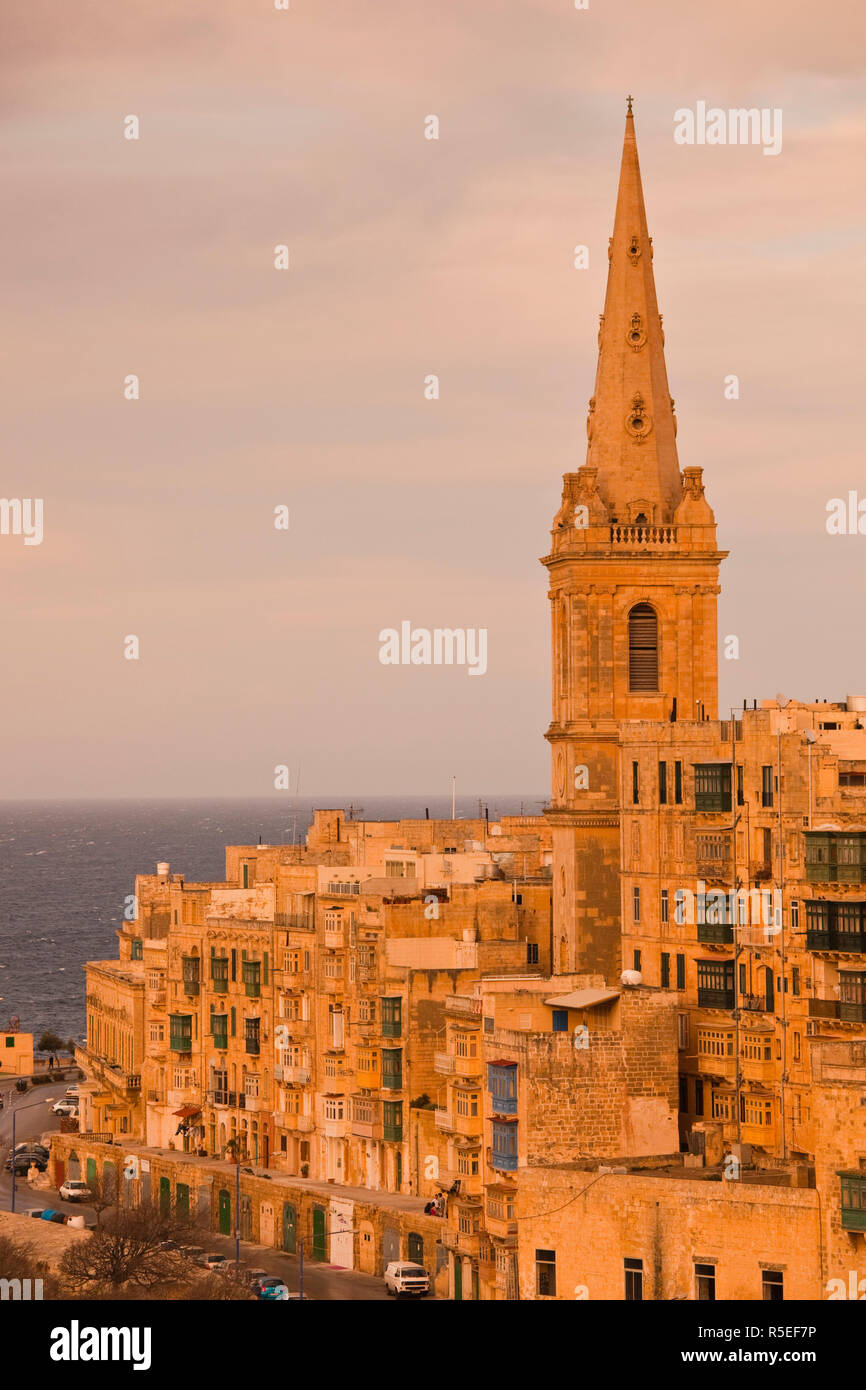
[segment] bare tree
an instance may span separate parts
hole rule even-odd
[[[0,1280],[42,1280],[42,1299],[56,1299],[63,1296],[63,1289],[60,1281],[47,1262],[38,1258],[31,1244],[16,1242],[5,1236],[0,1236]]]
[[[100,1223],[89,1239],[78,1241],[65,1252],[60,1264],[60,1273],[79,1296],[111,1297],[122,1289],[139,1291],[134,1296],[146,1296],[149,1291],[163,1289],[163,1296],[170,1296],[173,1289],[181,1297],[185,1289],[203,1279],[201,1271],[176,1245],[179,1239],[189,1239],[193,1226],[174,1212],[162,1213],[155,1204],[146,1203],[136,1207],[117,1207],[103,1211]]]

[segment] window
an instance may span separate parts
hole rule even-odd
[[[670,953],[661,953],[661,971],[660,984],[661,988],[666,989],[670,986]]]
[[[687,1014],[681,1013],[678,1016],[678,1047],[681,1051],[687,1049],[689,1044],[689,1019]]]
[[[384,1101],[383,1106],[383,1137],[386,1142],[401,1142],[403,1137],[403,1106],[402,1101]]]
[[[762,1270],[762,1301],[784,1301],[783,1280],[783,1271]]]
[[[695,1264],[696,1286],[696,1297],[698,1301],[715,1301],[715,1266],[711,1264]]]
[[[698,833],[696,837],[696,856],[698,860],[709,861],[715,864],[724,863],[730,859],[731,851],[731,839],[729,835],[721,833],[703,834]]]
[[[456,1098],[456,1115],[468,1118],[477,1117],[479,1113],[478,1096],[477,1092],[458,1092]]]
[[[733,1031],[699,1026],[697,1032],[697,1049],[700,1056],[720,1059],[726,1057],[734,1057],[734,1036]]]
[[[381,1001],[382,1035],[390,1037],[400,1037],[402,1026],[402,997],[383,997]]]
[[[459,1150],[457,1160],[457,1168],[458,1174],[466,1176],[476,1176],[479,1172],[479,1164],[480,1160],[478,1151],[474,1151]]]
[[[695,781],[695,811],[716,812],[731,810],[731,767],[727,764],[714,764],[696,764],[694,769]]]
[[[774,787],[773,769],[772,765],[766,765],[762,767],[762,787],[761,804],[763,808],[773,807]]]
[[[384,1048],[381,1053],[382,1063],[382,1089],[398,1090],[402,1089],[402,1049]]]
[[[245,1018],[244,1024],[245,1050],[247,1054],[254,1055],[258,1055],[260,1051],[260,1019],[256,1017],[254,1018]]]
[[[676,958],[676,988],[681,991],[685,989],[685,958],[684,954],[678,954]]]
[[[638,604],[630,612],[628,618],[629,662],[629,691],[634,692],[656,692],[658,688],[658,625],[656,613],[649,604]]]
[[[624,1275],[625,1289],[624,1296],[626,1301],[643,1301],[643,1265],[642,1260],[625,1258],[624,1263]]]
[[[133,938],[131,944],[131,960],[142,960],[142,946],[143,944],[141,938]]]
[[[640,949],[634,949],[633,954],[633,969],[639,973],[641,969],[641,953]]]
[[[667,762],[660,761],[658,765],[659,793],[659,803],[663,805],[667,804]]]
[[[568,1032],[568,1011],[563,1009],[554,1009],[552,1012],[552,1032]]]
[[[555,1297],[556,1291],[556,1260],[555,1251],[537,1249],[535,1253],[536,1267],[536,1291],[538,1297]]]
[[[632,766],[632,798],[633,804],[639,804],[639,765],[637,761],[633,761]]]
[[[477,1049],[478,1039],[475,1033],[467,1033],[460,1031],[455,1038],[455,1054],[459,1058],[473,1059],[477,1057]]]
[[[640,888],[636,885],[633,889],[633,920],[636,924],[640,922]]]
[[[799,900],[792,900],[790,904],[790,922],[792,930],[796,930],[799,929]]]
[[[704,1113],[704,1098],[703,1081],[700,1079],[695,1079],[695,1113],[698,1117],[702,1117]]]
[[[503,1119],[494,1119],[492,1125],[492,1147],[491,1166],[495,1169],[506,1171],[516,1171],[518,1166],[517,1135],[517,1126],[516,1122]]]
[[[688,1077],[680,1075],[679,1080],[679,1108],[681,1112],[688,1113],[689,1109],[688,1082]]]
[[[791,982],[793,995],[798,996],[800,995],[800,970],[796,967],[792,968]]]
[[[660,918],[662,924],[667,924],[669,921],[669,894],[667,889],[661,889]]]
[[[743,963],[739,963],[738,970],[739,979],[738,983],[740,996],[747,995],[747,966]]]
[[[866,1173],[858,1170],[836,1170],[841,1182],[841,1222],[843,1230],[866,1231]]]
[[[698,1006],[702,1007],[730,1009],[734,1008],[734,962],[698,960],[697,968]]]
[[[220,1050],[225,1050],[228,1046],[228,1015],[224,1013],[219,1014],[211,1013],[211,1030],[214,1046]]]
[[[737,804],[741,806],[745,804],[744,789],[744,774],[742,765],[737,765],[736,773],[737,775]]]
[[[682,804],[683,796],[682,761],[675,761],[675,804]]]

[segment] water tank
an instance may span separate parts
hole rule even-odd
[[[856,712],[861,713],[866,712],[866,696],[862,696],[846,695],[846,710],[849,712]]]
[[[640,971],[632,970],[624,970],[621,975],[621,982],[624,986],[633,987],[639,986],[642,982],[642,976]]]
[[[166,879],[169,875],[170,867],[169,862],[161,861],[157,863],[157,875]]]

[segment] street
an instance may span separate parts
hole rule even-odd
[[[13,1089],[4,1091],[5,1106],[0,1113],[0,1152],[4,1164],[10,1151],[13,1109],[17,1110],[16,1143],[49,1135],[49,1131],[59,1131],[59,1118],[51,1109],[53,1102],[65,1094],[67,1082],[59,1082],[56,1086],[37,1087],[20,1096]],[[382,1278],[344,1269],[304,1258],[304,1291],[313,1300],[386,1301],[388,1297]],[[292,1293],[299,1289],[299,1257],[241,1240],[241,1261],[250,1269],[263,1269],[284,1279]],[[95,1212],[85,1204],[64,1202],[54,1188],[32,1188],[23,1176],[16,1179],[16,1211],[23,1212],[30,1208],[49,1208],[83,1216],[88,1224],[95,1220]],[[219,1252],[234,1258],[235,1238],[193,1228],[188,1243],[200,1246],[206,1253]],[[9,1210],[11,1206],[11,1175],[0,1169],[0,1209]],[[432,1292],[425,1301],[433,1301]]]

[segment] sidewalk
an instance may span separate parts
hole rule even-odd
[[[275,1188],[289,1187],[332,1198],[356,1201],[413,1214],[423,1214],[426,1199],[414,1196],[311,1179],[261,1168],[252,1164],[241,1163],[241,1174],[272,1182]],[[189,1164],[204,1169],[222,1171],[234,1179],[236,1168],[234,1163],[214,1157],[205,1157],[177,1150],[152,1148],[133,1141],[126,1143],[119,1140],[116,1146],[145,1157],[156,1157]]]

